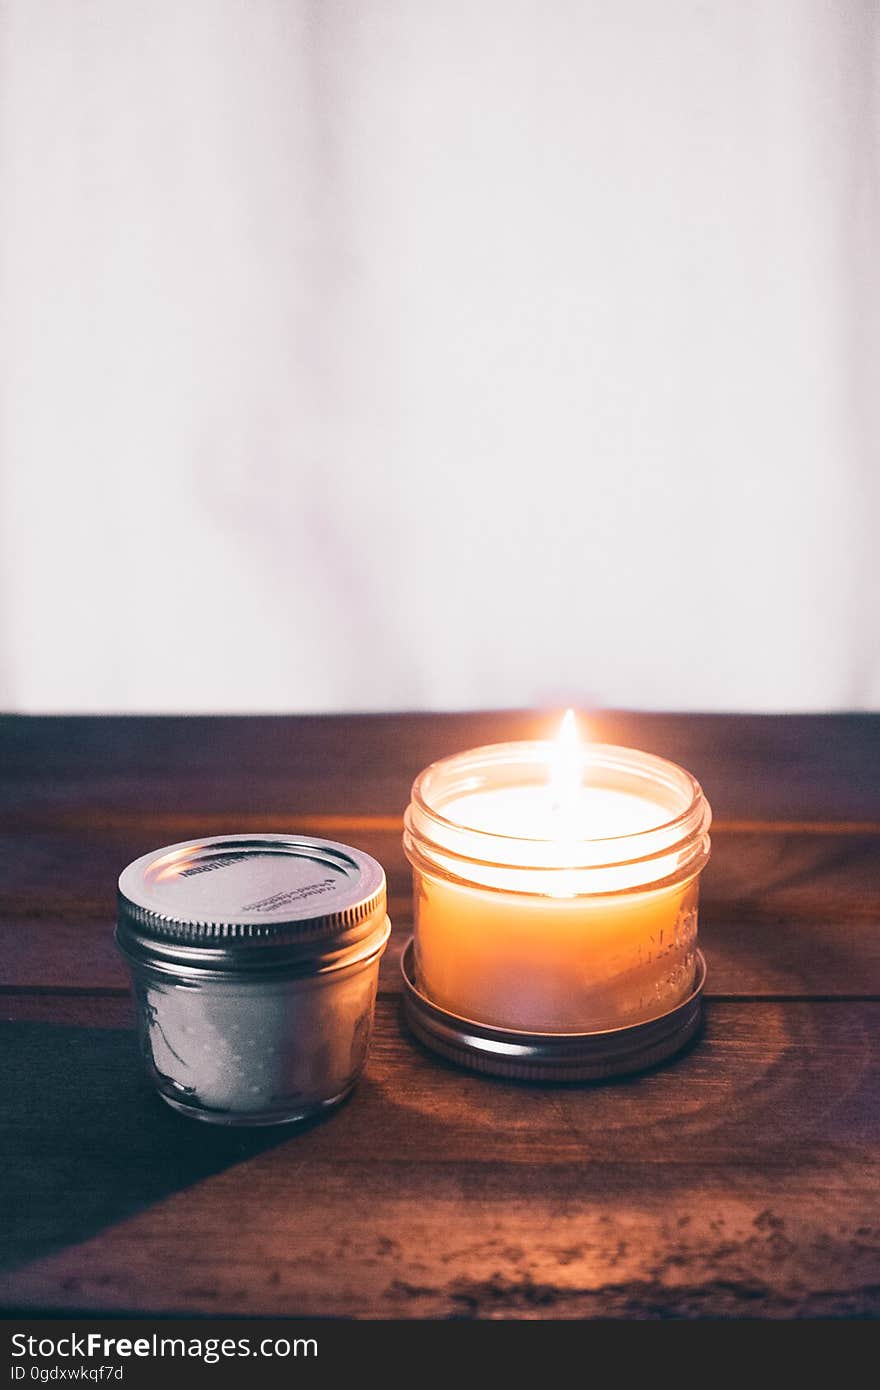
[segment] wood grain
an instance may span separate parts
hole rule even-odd
[[[13,1227],[0,1297],[17,1306],[320,1314],[437,1316],[452,1314],[562,1316],[756,1312],[780,1316],[880,1312],[880,1164],[880,1004],[715,1004],[702,1042],[674,1064],[623,1084],[588,1087],[541,1087],[476,1078],[435,1061],[403,1034],[395,1002],[384,1000],[366,1076],[345,1108],[304,1132],[245,1135],[208,1130],[173,1114],[147,1091],[136,1067],[132,1034],[121,1027],[17,1021],[11,1045],[16,1077],[3,1129]],[[91,1004],[118,1026],[121,1000]]]
[[[481,742],[546,734],[553,720],[509,711],[503,714],[183,719],[0,719],[0,1131],[5,1161],[0,1168],[0,1299],[8,1308],[425,1317],[878,1316],[880,1304],[880,716],[767,717],[600,714],[590,720],[594,737],[661,752],[688,767],[702,780],[714,807],[713,859],[704,877],[700,935],[711,966],[705,1036],[674,1064],[635,1079],[594,1087],[531,1086],[472,1077],[428,1055],[404,1033],[399,1015],[397,956],[410,927],[409,877],[398,830],[411,779],[429,760]],[[299,1131],[221,1132],[176,1117],[152,1094],[136,1059],[126,982],[112,943],[115,877],[128,860],[163,842],[237,829],[306,829],[364,846],[387,867],[395,931],[382,968],[376,1030],[367,1071],[352,1100],[333,1116]]]
[[[819,993],[823,995],[880,996],[880,836],[862,833],[832,834],[767,831],[713,832],[713,855],[702,882],[701,933],[711,966],[709,990],[727,997]],[[147,849],[173,841],[174,829],[164,820],[146,832],[136,826],[84,833],[79,830],[0,833],[0,859],[5,867],[0,887],[0,988],[126,988],[126,976],[112,942],[116,880],[123,865]],[[375,855],[387,870],[394,940],[382,966],[382,989],[397,989],[399,948],[411,930],[410,874],[396,829],[370,830],[352,837],[360,847]],[[304,830],[302,822],[287,822],[287,829]]]
[[[0,810],[3,828],[35,823],[51,813],[98,815],[164,814],[201,819],[237,811],[244,815],[399,815],[408,800],[412,778],[431,761],[472,746],[510,739],[552,736],[559,716],[506,711],[463,714],[216,718],[119,717],[33,718],[0,715]],[[880,822],[880,718],[869,714],[814,716],[749,716],[599,713],[585,716],[592,739],[646,749],[679,762],[699,778],[719,820]]]
[[[880,930],[873,921],[806,921],[754,923],[717,919],[705,908],[701,917],[700,940],[709,965],[707,997],[755,999],[762,998],[880,998]],[[67,993],[128,992],[127,976],[113,941],[111,918],[75,920],[24,920],[15,916],[0,923],[0,951],[3,957],[1,995],[37,990]],[[400,991],[399,957],[411,931],[409,899],[390,900],[395,926],[380,968],[380,992],[391,995]]]

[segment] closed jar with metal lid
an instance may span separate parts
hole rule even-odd
[[[365,1064],[372,1028],[379,964],[389,936],[384,870],[373,858],[357,849],[322,839],[279,834],[239,834],[183,842],[153,851],[130,864],[119,877],[117,941],[132,974],[141,1049],[149,1072],[162,1098],[176,1110],[207,1122],[226,1125],[263,1125],[301,1120],[340,1102],[350,1092]]]

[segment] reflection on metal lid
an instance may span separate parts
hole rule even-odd
[[[125,869],[119,879],[119,921],[131,925],[139,934],[171,942],[212,947],[234,943],[239,947],[336,937],[385,914],[385,875],[379,863],[362,851],[327,840],[283,834],[221,835],[175,844],[144,855]]]

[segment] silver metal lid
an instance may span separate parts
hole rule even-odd
[[[283,948],[286,957],[347,949],[375,934],[386,922],[386,888],[384,871],[377,861],[358,849],[318,838],[281,834],[231,834],[178,843],[148,853],[126,867],[119,878],[117,940],[127,953],[210,965],[258,963]]]
[[[515,1079],[539,1081],[598,1081],[642,1071],[667,1059],[680,1051],[699,1029],[707,964],[698,950],[694,988],[686,1000],[662,1016],[635,1025],[599,1032],[567,1034],[531,1033],[499,1028],[459,1017],[435,1005],[415,984],[413,939],[409,941],[401,957],[405,1015],[412,1033],[426,1046],[451,1062],[481,1073]]]

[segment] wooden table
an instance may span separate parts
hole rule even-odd
[[[410,928],[409,872],[400,847],[400,819],[413,775],[431,759],[481,742],[541,735],[547,721],[510,714],[301,718],[14,718],[0,720],[2,871],[0,886],[2,1144],[0,1298],[7,1309],[434,1317],[741,1316],[867,1315],[880,1313],[880,716],[779,717],[609,716],[593,720],[594,736],[669,755],[696,773],[714,806],[713,859],[705,875],[700,936],[710,964],[706,1036],[678,1062],[636,1079],[592,1087],[544,1087],[475,1078],[423,1052],[401,1028],[397,958]],[[218,1132],[177,1117],[152,1094],[138,1068],[125,978],[112,941],[115,882],[122,865],[146,850],[186,837],[244,829],[311,831],[364,846],[387,867],[394,934],[382,967],[376,1036],[366,1074],[352,1100],[333,1116],[300,1132]]]

